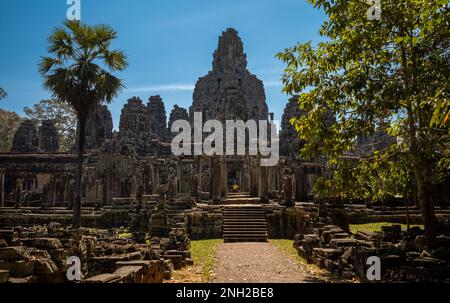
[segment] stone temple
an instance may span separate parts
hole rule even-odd
[[[216,119],[220,121],[233,120],[240,120],[247,121],[251,119],[256,120],[266,120],[268,117],[268,108],[266,101],[263,82],[247,70],[247,58],[244,52],[243,44],[236,30],[232,29],[228,29],[219,39],[219,45],[213,56],[213,69],[205,76],[199,79],[195,87],[193,98],[193,104],[190,110],[191,117],[194,112],[202,112],[205,120]]]
[[[172,123],[179,119],[192,120],[194,112],[203,112],[203,120],[215,119],[220,121],[233,120],[267,120],[273,118],[267,106],[263,82],[247,69],[247,59],[242,41],[235,29],[228,29],[220,36],[217,49],[213,55],[212,70],[198,80],[194,89],[192,106],[187,110],[176,105],[168,116],[161,96],[151,96],[146,104],[138,97],[131,97],[122,109],[118,131],[113,130],[112,115],[106,106],[100,106],[89,116],[86,138],[86,167],[84,185],[84,205],[111,206],[118,198],[129,199],[135,195],[140,182],[144,182],[144,195],[155,194],[157,186],[167,183],[171,171],[173,184],[170,189],[170,196],[195,194],[195,197],[219,203],[225,199],[232,185],[238,185],[240,192],[247,193],[251,198],[267,200],[282,190],[282,178],[288,170],[293,183],[295,199],[299,201],[307,200],[317,175],[321,173],[322,167],[318,164],[304,164],[291,152],[285,154],[277,167],[261,168],[256,157],[247,156],[213,157],[200,156],[173,157],[171,151],[170,144],[174,135],[170,131]],[[51,121],[43,121],[39,131],[31,121],[25,121],[17,132],[11,153],[0,155],[1,205],[38,206],[42,204],[58,207],[69,206],[73,198],[73,181],[75,154],[58,154],[58,139]],[[285,136],[286,145],[292,146],[289,137],[294,134],[289,123],[284,123],[282,132]],[[289,101],[284,120],[296,111]],[[22,188],[17,191],[18,183]]]
[[[247,59],[242,41],[235,29],[228,29],[220,36],[217,49],[213,55],[212,70],[196,82],[191,108],[187,109],[175,105],[169,114],[161,96],[151,96],[146,103],[138,96],[128,99],[123,106],[117,131],[113,127],[112,115],[106,106],[98,106],[87,121],[86,150],[82,187],[82,217],[83,235],[64,227],[71,225],[75,183],[76,149],[68,153],[60,153],[57,132],[52,121],[41,121],[39,128],[31,121],[25,121],[16,132],[10,153],[0,154],[0,281],[10,274],[15,278],[22,279],[31,276],[38,282],[58,281],[65,276],[66,257],[74,254],[80,256],[87,267],[82,269],[88,282],[159,282],[170,277],[170,271],[191,264],[189,246],[190,240],[223,238],[225,242],[265,241],[269,238],[295,239],[296,248],[308,260],[334,270],[339,266],[349,277],[365,275],[358,269],[366,267],[365,263],[350,265],[349,260],[354,257],[356,245],[373,249],[372,235],[362,235],[356,240],[349,236],[349,222],[365,222],[377,215],[386,216],[386,210],[368,210],[363,206],[313,204],[313,187],[318,177],[330,174],[321,161],[306,162],[296,153],[303,144],[289,120],[303,114],[298,108],[295,96],[288,102],[282,118],[280,134],[280,159],[277,166],[261,167],[260,156],[174,156],[171,150],[171,125],[178,119],[193,121],[194,113],[201,112],[204,120],[274,120],[267,106],[263,82],[247,69]],[[360,138],[361,143],[370,143],[367,152],[378,142],[387,143],[386,134],[380,131],[375,139]],[[118,239],[114,232],[122,227],[133,233],[133,239]],[[18,262],[32,262],[37,268],[25,272]],[[346,262],[334,261],[334,254],[344,252]],[[400,231],[392,229],[391,234],[398,236]],[[405,219],[397,214],[392,215],[400,221]],[[449,196],[448,188],[439,191]],[[414,220],[421,216],[411,211]],[[448,213],[436,213],[445,217]],[[40,251],[45,248],[50,254]],[[17,259],[10,258],[12,252]]]

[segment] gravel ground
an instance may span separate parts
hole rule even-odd
[[[268,243],[229,243],[218,245],[216,256],[216,264],[213,273],[213,283],[296,283],[321,282],[311,274],[308,269],[286,255],[276,247]]]

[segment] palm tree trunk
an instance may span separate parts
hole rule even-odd
[[[78,154],[77,167],[75,179],[75,196],[73,214],[73,220],[72,225],[73,229],[79,229],[81,226],[81,211],[82,189],[82,182],[84,154],[85,138],[86,118],[83,114],[79,118],[78,128],[79,126],[78,137]]]

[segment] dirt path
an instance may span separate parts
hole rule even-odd
[[[212,282],[217,283],[296,283],[320,282],[307,268],[286,255],[276,247],[269,243],[232,243],[230,244],[222,244],[218,246],[216,254],[216,262]]]

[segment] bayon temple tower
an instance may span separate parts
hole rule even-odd
[[[219,38],[218,46],[213,55],[212,70],[196,82],[191,108],[185,109],[176,105],[168,115],[163,100],[160,96],[151,96],[146,105],[140,97],[131,97],[123,106],[117,131],[113,127],[112,115],[106,106],[100,106],[89,117],[86,138],[86,168],[84,174],[84,183],[83,205],[100,207],[109,206],[134,199],[141,187],[143,196],[156,195],[163,185],[167,188],[167,196],[173,199],[183,196],[214,204],[223,203],[232,189],[240,192],[247,198],[260,202],[268,202],[270,198],[281,195],[284,175],[288,175],[292,182],[293,194],[298,201],[307,200],[317,176],[323,172],[323,167],[316,163],[305,163],[298,158],[293,148],[298,145],[295,140],[295,133],[288,121],[299,112],[291,99],[287,105],[283,118],[280,147],[282,157],[276,167],[261,167],[258,156],[174,156],[171,151],[171,142],[175,134],[170,131],[173,123],[180,119],[192,121],[195,113],[201,113],[204,121],[215,119],[221,122],[229,120],[263,120],[272,121],[274,116],[268,110],[263,82],[247,69],[247,58],[242,40],[235,29],[226,29]],[[11,153],[0,155],[0,204],[4,206],[58,206],[70,207],[74,192],[75,153],[61,153],[57,150],[59,145],[52,121],[43,121],[39,130],[31,121],[26,121],[17,131]]]

